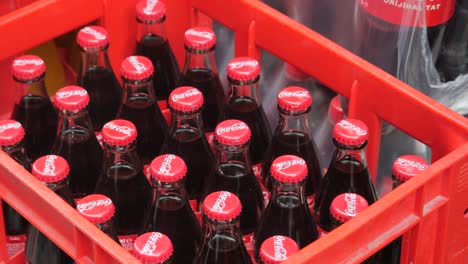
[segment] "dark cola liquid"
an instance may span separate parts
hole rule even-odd
[[[306,202],[301,202],[299,197],[292,195],[278,195],[275,200],[270,202],[263,215],[260,222],[259,227],[255,235],[255,245],[254,254],[258,260],[260,247],[264,240],[274,235],[281,235],[289,237],[295,241],[301,249],[314,241],[318,238],[318,232],[315,223]]]
[[[224,91],[218,75],[210,70],[208,69],[199,69],[195,68],[190,70],[185,74],[181,74],[181,86],[192,86],[196,88],[202,92],[204,99],[204,104],[202,112],[202,116],[204,125],[206,132],[212,132],[216,127],[218,123],[219,115],[221,113],[224,102]]]
[[[250,157],[253,164],[262,163],[266,150],[271,139],[271,132],[268,121],[262,106],[257,104],[255,100],[249,97],[234,97],[227,102],[224,109],[224,115],[223,119],[237,119],[246,123],[249,127],[252,133],[249,147]]]
[[[166,234],[170,239],[174,247],[173,259],[174,263],[191,263],[195,257],[196,252],[201,244],[201,238],[202,238],[200,225],[188,203],[182,199],[176,196],[164,196],[157,199],[155,206],[152,210],[152,214],[146,227],[146,232],[160,232]]]
[[[85,75],[79,81],[79,85],[86,89],[90,97],[90,102],[88,106],[90,117],[95,131],[101,131],[103,126],[108,122],[114,119],[121,101],[122,92],[119,84],[114,74],[110,69],[103,67],[94,67],[86,70]]]
[[[320,188],[322,178],[322,174],[315,144],[308,134],[298,131],[291,131],[284,131],[277,134],[273,137],[271,144],[265,156],[265,161],[263,164],[263,180],[267,188],[271,191],[272,189],[272,180],[269,172],[271,165],[275,158],[284,155],[295,155],[304,159],[306,162],[308,170],[308,174],[306,184],[306,195],[309,196],[316,193]]]
[[[251,169],[247,169],[245,165],[237,162],[226,162],[218,165],[214,177],[211,177],[206,184],[208,186],[206,195],[218,191],[228,191],[236,195],[240,199],[242,206],[242,211],[240,217],[240,226],[242,235],[252,234],[256,230],[258,222],[264,207],[263,200],[263,195],[258,182]]]
[[[31,225],[27,235],[27,240],[25,249],[25,253],[26,263],[31,264],[40,264],[44,263],[51,264],[62,264],[75,263],[73,259],[69,256],[50,240],[42,233],[38,229]],[[67,202],[72,208],[76,208],[75,204],[71,197],[71,194],[68,188],[68,185],[67,185],[55,191],[57,195]]]
[[[101,177],[96,187],[96,193],[102,194],[110,198],[116,207],[116,212],[114,219],[118,235],[126,235],[141,234],[144,228],[144,223],[151,205],[153,194],[152,188],[143,173],[125,164],[114,164],[107,170],[105,175]]]
[[[210,148],[204,136],[200,135],[198,131],[188,128],[181,128],[176,130],[174,134],[168,137],[161,151],[162,154],[175,154],[183,159],[187,166],[187,174],[185,178],[186,188],[190,199],[200,200],[203,189],[203,184],[205,179],[210,173],[214,165],[214,157]]]
[[[160,153],[163,144],[166,137],[167,129],[167,124],[163,116],[161,111],[154,101],[154,100],[147,96],[134,96],[127,99],[125,103],[119,111],[118,118],[129,120],[136,126],[138,134],[137,145],[137,150],[143,164],[145,165],[150,164],[153,159]]]
[[[322,184],[321,192],[316,202],[316,212],[320,228],[327,232],[332,231],[332,223],[330,213],[330,206],[333,199],[340,194],[345,193],[355,193],[364,197],[371,206],[377,199],[374,187],[369,175],[367,167],[350,156],[347,156],[342,159],[337,161],[335,157],[333,160],[331,166],[324,177]]]
[[[51,102],[48,98],[36,95],[26,95],[20,99],[20,100],[15,106],[11,118],[21,123],[25,130],[25,147],[30,158],[34,160],[44,155],[48,154],[55,140],[57,129],[57,114]]]
[[[96,183],[101,172],[104,158],[102,149],[99,144],[96,137],[83,129],[77,128],[73,128],[67,131],[63,131],[58,140],[57,146],[54,147],[54,153],[66,159],[70,167],[69,182],[70,180],[70,190],[74,199],[80,198],[93,193]]]
[[[156,97],[160,100],[166,100],[170,94],[176,87],[180,77],[180,69],[168,41],[154,34],[150,34],[143,37],[137,44],[137,49],[136,51],[137,55],[141,55],[150,59],[153,64],[155,70],[153,75],[154,89]]]
[[[210,264],[217,263],[230,264],[228,263],[237,264],[248,264],[252,262],[243,244],[240,240],[224,234],[216,234],[205,242],[207,244],[203,246],[202,250],[198,254],[196,258],[193,262],[193,264]]]

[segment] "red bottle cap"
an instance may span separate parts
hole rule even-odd
[[[405,182],[415,176],[422,171],[424,171],[428,166],[427,162],[422,158],[418,156],[414,155],[405,155],[396,159],[394,163],[393,162],[392,174],[401,181]]]
[[[343,223],[353,218],[358,214],[365,210],[369,205],[365,198],[357,194],[353,193],[343,193],[334,198],[331,204],[330,209],[330,213],[333,218],[342,223]]]
[[[77,209],[81,215],[91,222],[95,224],[101,224],[106,222],[110,220],[113,216],[115,211],[115,207],[111,199],[103,195],[99,194],[93,194],[85,197],[81,199],[77,202]]]
[[[24,137],[25,133],[24,129],[20,123],[14,120],[0,120],[0,146],[9,146],[14,145],[20,142]]]
[[[142,80],[152,76],[154,70],[152,62],[147,58],[143,56],[130,56],[122,61],[120,72],[123,78],[131,80]]]
[[[260,259],[266,264],[278,264],[285,260],[293,254],[300,250],[296,242],[290,238],[285,236],[276,235],[269,238],[264,241],[261,246],[260,251]]]
[[[134,245],[133,255],[144,263],[151,264],[161,263],[168,260],[172,256],[173,252],[173,246],[171,240],[165,235],[161,233],[157,232],[150,232],[141,235],[135,240]]]
[[[147,21],[151,21],[160,20],[165,17],[166,13],[166,8],[165,4],[161,1],[157,0],[140,0],[136,5],[136,12],[138,20],[145,22]]]
[[[183,159],[175,155],[171,154],[164,154],[166,155],[161,155],[155,158],[151,163],[151,175],[155,180],[163,182],[175,182],[183,179],[187,172],[187,167]]]
[[[60,110],[71,111],[71,112],[80,111],[88,105],[90,99],[88,94],[86,90],[79,86],[67,86],[57,91],[54,102],[55,106]]]
[[[260,72],[260,66],[258,61],[254,59],[247,57],[238,57],[233,59],[228,63],[227,68],[227,74],[230,79],[243,82],[250,81],[255,79],[259,76]]]
[[[219,191],[210,194],[206,197],[203,203],[204,214],[209,218],[216,221],[226,221],[231,220],[239,216],[241,212],[242,206],[240,201],[238,197],[232,193],[225,191]]]
[[[310,93],[305,89],[301,87],[296,86],[293,86],[282,89],[278,95],[278,105],[281,109],[291,111],[298,112],[302,112],[307,110],[312,104],[312,97]]]
[[[271,165],[270,172],[274,179],[280,182],[287,183],[296,183],[304,180],[308,172],[307,164],[305,163],[304,159],[294,155],[283,155],[276,158]]]
[[[169,97],[169,104],[174,110],[184,112],[191,112],[198,111],[203,105],[204,101],[203,94],[197,89],[193,87],[187,86],[182,86],[172,91]]]
[[[32,168],[32,174],[39,180],[46,183],[53,183],[58,182],[65,179],[68,175],[70,170],[69,166],[66,160],[60,156],[52,155],[47,155],[41,157],[34,162]]]
[[[106,30],[102,27],[96,26],[88,26],[83,28],[78,32],[76,40],[78,45],[84,49],[89,48],[101,48],[107,45],[108,43],[108,34]]]
[[[336,141],[340,144],[347,146],[357,147],[361,145],[367,141],[368,137],[368,129],[366,124],[359,120],[353,119],[345,119],[338,122],[334,127],[333,132],[333,136]]]
[[[12,64],[12,69],[14,77],[19,80],[24,81],[32,80],[37,78],[43,75],[46,70],[46,66],[44,61],[40,57],[33,55],[24,55],[15,59]]]
[[[205,50],[213,48],[216,43],[216,36],[212,29],[205,27],[195,27],[190,29],[185,32],[185,46],[188,48],[196,50]]]
[[[109,145],[114,146],[125,146],[130,144],[136,140],[137,136],[137,132],[136,128],[133,123],[127,120],[118,119],[109,122],[105,124],[101,132],[103,138],[103,142]]]
[[[226,120],[218,124],[216,128],[215,135],[215,140],[224,145],[235,146],[242,145],[248,142],[249,138],[250,140],[251,133],[250,129],[247,124],[239,120],[232,119],[230,120]]]
[[[344,112],[339,99],[339,96],[335,96],[330,102],[328,110],[328,115],[331,121],[332,121],[334,125],[344,118]]]

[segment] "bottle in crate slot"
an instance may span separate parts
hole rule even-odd
[[[236,119],[245,122],[249,127],[251,131],[251,137],[249,149],[253,169],[256,176],[260,176],[262,169],[262,162],[264,158],[264,154],[271,139],[271,130],[261,102],[259,82],[260,76],[260,67],[258,61],[247,57],[238,57],[230,61],[227,67],[227,72],[230,89],[230,93],[226,100],[222,119]]]
[[[201,243],[202,235],[199,223],[190,205],[184,181],[187,170],[185,163],[180,157],[172,154],[167,154],[156,157],[151,164],[151,174],[156,194],[156,198],[152,205],[150,213],[145,225],[145,232],[157,231],[166,234],[170,239],[174,247],[173,259],[173,263],[190,263],[194,258],[197,250]]]
[[[79,200],[76,208],[81,215],[89,221],[94,224],[103,232],[117,243],[120,245],[116,230],[114,221],[115,207],[110,198],[100,194],[93,194],[85,197]]]
[[[0,120],[0,148],[8,155],[28,171],[31,172],[31,168],[24,147],[24,143],[25,131],[19,122],[14,120]],[[2,201],[3,217],[5,226],[6,242],[8,256],[11,257],[23,249],[26,241],[26,235],[29,225],[26,219],[25,219],[9,205],[4,201]]]
[[[96,183],[101,172],[104,159],[103,151],[95,135],[94,130],[88,112],[87,107],[89,103],[89,96],[86,90],[78,86],[67,86],[57,91],[54,98],[54,104],[59,112],[59,125],[56,140],[52,148],[51,152],[66,159],[70,167],[69,180],[72,197],[76,200],[93,193]]]
[[[153,85],[152,78],[154,69],[152,63],[148,58],[141,56],[129,56],[121,63],[121,72],[124,92],[123,99],[117,114],[117,118],[131,121],[136,127],[138,132],[137,141],[137,151],[144,165],[149,165],[154,158],[160,153],[163,144],[168,130],[167,124],[157,102],[153,92]]]
[[[204,185],[205,179],[210,173],[213,168],[214,162],[214,156],[205,136],[205,131],[202,116],[203,96],[199,90],[195,88],[186,86],[177,88],[170,94],[169,101],[169,106],[171,113],[171,121],[168,135],[162,149],[161,153],[170,153],[180,156],[185,162],[188,168],[187,176],[185,182],[192,208],[196,211],[198,210],[197,201],[201,199],[202,190]]]
[[[305,160],[308,170],[306,181],[306,193],[309,206],[313,210],[315,197],[320,187],[322,179],[322,170],[320,164],[316,145],[311,134],[309,115],[312,103],[312,95],[305,89],[300,87],[292,86],[281,90],[278,96],[278,105],[280,116],[279,122],[272,140],[265,154],[265,161],[263,164],[262,180],[267,189],[271,191],[274,189],[272,182],[272,177],[267,168],[270,168],[273,161],[279,156],[288,154],[298,156]]]
[[[209,194],[203,202],[202,209],[204,215],[205,231],[203,244],[198,251],[192,264],[210,264],[214,263],[233,264],[249,264],[253,263],[242,241],[239,221],[241,213],[243,207],[238,197],[233,193],[225,191],[220,191]]]
[[[116,208],[115,221],[117,232],[121,245],[131,252],[135,238],[142,232],[144,228],[144,223],[149,211],[153,197],[153,190],[143,172],[143,167],[136,150],[136,145],[137,131],[134,125],[130,121],[118,119],[105,124],[102,131],[103,141],[105,152],[105,161],[102,172],[97,183],[95,192],[109,197],[114,203]]]
[[[211,29],[203,27],[196,27],[190,29],[185,32],[185,45],[186,55],[184,68],[181,75],[180,86],[191,86],[197,88],[202,92],[204,99],[204,106],[202,111],[203,121],[207,132],[213,132],[219,120],[219,115],[222,111],[225,98],[224,91],[217,71],[214,54],[214,50],[216,42],[216,36]]]
[[[90,97],[89,112],[94,129],[99,132],[105,124],[115,118],[118,108],[121,102],[122,92],[120,85],[111,67],[107,52],[109,46],[108,33],[104,28],[96,26],[87,26],[79,31],[77,35],[76,40],[81,49],[81,63],[77,81],[80,86],[86,89]]]
[[[272,194],[269,203],[260,220],[254,239],[255,243],[254,255],[258,260],[260,253],[260,247],[265,240],[274,235],[280,235],[289,237],[295,241],[301,249],[316,240],[318,236],[316,224],[308,206],[305,194],[305,186],[308,169],[305,160],[297,156],[291,155],[284,155],[275,159],[272,164],[270,172],[273,178]]]
[[[17,85],[16,90],[17,94],[15,103],[11,118],[21,123],[25,131],[25,137],[24,142],[28,155],[31,160],[35,160],[41,156],[48,154],[54,142],[57,130],[57,115],[47,93],[44,80],[45,76],[46,66],[42,59],[34,55],[25,55],[15,59],[12,65],[13,77]]]
[[[32,174],[39,180],[75,209],[75,204],[72,198],[68,183],[68,179],[67,177],[70,169],[66,160],[59,156],[53,155],[49,155],[38,158],[32,165]],[[30,226],[27,235],[26,247],[25,251],[26,263],[31,264],[40,264],[44,263],[53,264],[62,264],[75,263],[73,259],[69,256],[34,226]]]
[[[260,248],[259,258],[256,263],[263,264],[279,264],[284,261],[288,259],[288,258],[299,250],[297,243],[292,239],[286,236],[276,235],[265,240],[262,244]]]
[[[133,255],[138,259],[144,264],[173,264],[173,245],[169,237],[162,233],[158,232],[149,232],[141,235],[135,240],[134,246]]]
[[[315,212],[320,235],[321,237],[332,230],[332,219],[330,216],[330,207],[334,198],[340,194],[345,193],[355,193],[364,197],[369,204],[373,204],[377,200],[377,196],[368,170],[367,165],[365,149],[367,145],[368,133],[368,128],[363,122],[353,119],[344,119],[337,123],[333,130],[333,141],[336,147],[331,163],[323,179],[321,189],[319,190],[315,205]]]
[[[422,158],[418,156],[412,155],[405,155],[396,159],[393,164],[392,171],[393,185],[393,189],[395,189],[404,183],[416,176],[421,172],[425,170],[428,166],[427,162]],[[398,237],[391,243],[385,247],[382,251],[382,256],[383,264],[399,264],[400,262],[401,253],[402,237]]]
[[[227,120],[222,122],[217,126],[215,131],[216,157],[215,169],[210,174],[205,185],[204,194],[206,195],[216,191],[227,191],[236,195],[242,203],[243,210],[240,216],[240,230],[246,247],[250,254],[253,249],[253,234],[257,227],[264,205],[263,194],[259,183],[252,170],[249,152],[249,148],[250,130],[246,123],[238,120]]]
[[[136,7],[136,16],[138,24],[137,33],[137,45],[136,54],[147,57],[151,60],[155,70],[153,74],[154,87],[153,92],[158,100],[167,100],[169,95],[176,87],[180,77],[180,69],[169,43],[166,34],[165,22],[166,18],[166,8],[164,3],[159,0],[142,0],[137,2]]]

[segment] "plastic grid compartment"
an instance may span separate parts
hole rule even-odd
[[[350,99],[350,116],[363,120],[370,127],[368,158],[371,174],[375,175],[379,149],[381,125],[384,120],[431,147],[433,164],[416,178],[388,194],[363,213],[323,238],[301,250],[284,263],[358,263],[387,244],[393,239],[403,234],[402,263],[468,263],[468,122],[462,117],[325,38],[255,0],[177,0],[165,2],[168,8],[168,36],[180,63],[183,62],[183,31],[195,24],[209,25],[211,17],[235,32],[235,56],[246,55],[260,59],[260,49],[264,49],[309,74],[322,83]],[[106,1],[86,0],[40,0],[21,9],[0,17],[0,35],[9,40],[3,42],[0,52],[0,61],[95,20],[108,29],[111,43],[110,52],[111,62],[117,72],[116,65],[134,50],[136,33],[134,8],[135,0]],[[79,215],[4,153],[0,151],[0,196],[40,229],[79,263],[139,263],[134,258]],[[9,259],[6,254],[3,221],[1,217],[0,224],[0,260],[6,263],[22,263],[21,254]],[[11,89],[4,89],[5,93],[12,93]]]

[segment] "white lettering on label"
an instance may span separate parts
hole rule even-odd
[[[236,69],[241,68],[245,66],[249,66],[254,67],[258,65],[258,61],[254,60],[243,60],[245,61],[234,62],[229,64],[229,68],[232,69]]]
[[[97,31],[90,27],[86,27],[81,30],[84,33],[89,34],[93,36],[98,40],[102,40],[106,39],[106,36],[103,34]]]
[[[130,56],[128,59],[128,60],[133,66],[138,73],[140,73],[146,71],[147,69],[146,67],[142,62],[138,61],[138,57],[136,56]]]
[[[152,13],[153,9],[158,1],[159,0],[148,0],[146,3],[146,5],[144,9],[143,10],[144,13],[148,15],[150,15]]]
[[[305,163],[306,162],[302,159],[297,159],[293,160],[290,160],[278,163],[272,164],[276,167],[277,171],[278,171],[289,168],[289,167],[297,165],[304,165]]]
[[[110,199],[108,197],[107,199],[103,199],[80,204],[78,206],[78,210],[81,212],[93,209],[93,208],[101,206],[108,206],[112,203]]]
[[[131,135],[132,132],[134,132],[134,129],[130,128],[126,126],[119,126],[111,122],[112,123],[107,123],[104,127],[104,128],[108,128],[115,131],[122,133],[128,136]]]
[[[186,35],[190,35],[195,36],[202,37],[210,40],[213,39],[214,35],[213,33],[204,31],[199,31],[192,29],[191,29],[186,32]]]
[[[353,131],[358,135],[365,135],[368,133],[365,130],[351,123],[346,120],[343,120],[336,124],[346,129],[349,129]]]
[[[44,166],[43,174],[46,175],[55,175],[55,161],[57,158],[57,156],[53,155],[48,155],[47,157],[46,155],[46,160]]]
[[[87,95],[87,91],[85,90],[73,90],[69,91],[65,91],[59,92],[57,94],[57,99],[70,98],[68,97],[75,96],[83,96]]]
[[[274,236],[274,255],[276,260],[286,260],[287,258],[287,252],[284,246],[283,241],[286,239],[282,236]]]
[[[151,255],[156,248],[156,244],[159,239],[162,238],[162,234],[157,232],[153,232],[146,242],[142,250],[145,254]]]
[[[356,216],[356,194],[352,193],[348,193],[346,194],[345,195],[345,200],[347,203],[347,207],[344,211],[346,214],[353,217]]]
[[[213,211],[222,212],[226,205],[225,201],[226,201],[227,198],[231,196],[231,193],[222,191],[219,195],[212,208]]]
[[[235,123],[233,124],[229,127],[219,127],[217,130],[217,134],[220,135],[225,134],[223,133],[231,132],[239,130],[248,129],[248,127],[245,123],[239,122],[240,123]]]
[[[159,173],[164,174],[169,174],[171,170],[172,166],[171,165],[172,161],[176,158],[175,155],[169,154],[170,155],[165,155],[165,157],[159,169]]]
[[[306,91],[295,91],[293,92],[283,91],[279,93],[278,98],[289,97],[308,97],[310,96],[308,92]]]
[[[13,129],[17,129],[22,125],[18,122],[13,122],[15,123],[11,123],[3,125],[0,126],[0,133],[5,131],[6,130]]]
[[[179,100],[183,99],[196,95],[200,94],[200,92],[196,89],[190,89],[181,94],[175,94],[172,96],[172,100],[175,102],[179,101]]]
[[[400,165],[406,167],[412,167],[417,169],[421,171],[425,170],[428,166],[429,165],[422,164],[418,162],[413,161],[402,158],[398,158],[396,162],[397,165]]]
[[[32,65],[34,65],[38,66],[44,64],[44,62],[43,60],[35,59],[18,59],[14,61],[14,66]]]

